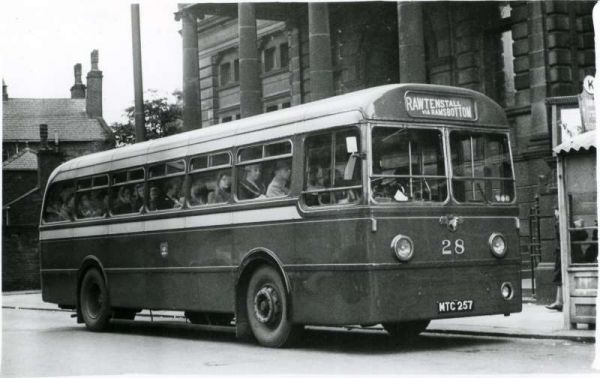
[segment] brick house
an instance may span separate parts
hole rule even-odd
[[[76,64],[74,70],[75,82],[71,89],[71,99],[10,98],[6,85],[3,80],[3,131],[2,204],[3,208],[2,251],[2,290],[18,290],[39,288],[38,224],[42,198],[46,181],[53,169],[63,162],[78,156],[113,148],[115,143],[112,132],[102,117],[102,73],[98,68],[98,54],[96,50],[92,54],[92,68],[87,77],[87,87],[81,82],[81,64]]]
[[[466,87],[486,94],[505,108],[514,132],[512,143],[516,171],[521,225],[521,246],[525,263],[530,261],[527,249],[530,233],[528,226],[529,209],[539,201],[542,214],[551,216],[542,219],[541,262],[537,267],[538,299],[554,295],[554,288],[550,281],[553,262],[554,238],[552,210],[556,201],[555,166],[551,151],[546,98],[580,93],[583,77],[594,73],[594,38],[592,20],[593,1],[401,2],[330,3],[180,4],[176,17],[182,24],[184,115],[184,128],[189,129],[209,126],[372,86],[401,82],[418,82]]]

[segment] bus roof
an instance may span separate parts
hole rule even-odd
[[[163,138],[83,156],[66,162],[57,168],[50,177],[50,181],[74,178],[111,170],[122,169],[186,155],[227,148],[316,130],[352,124],[367,120],[374,120],[460,124],[471,124],[479,126],[508,127],[506,116],[502,108],[493,101],[481,93],[462,88],[424,84],[394,84],[370,88],[247,118],[183,133]]]

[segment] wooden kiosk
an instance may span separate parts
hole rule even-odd
[[[595,116],[593,112],[593,95],[585,90],[582,95],[548,99],[546,103],[550,104],[553,154],[556,158],[557,169],[558,203],[562,278],[564,306],[564,324],[567,329],[577,328],[577,324],[587,324],[589,328],[595,328],[596,316],[596,299],[598,283],[598,236],[596,169],[596,155],[598,146],[596,141]]]

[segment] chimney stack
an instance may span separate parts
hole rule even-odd
[[[3,101],[9,100],[8,99],[7,84],[6,86],[4,79],[2,79],[2,97]]]
[[[93,118],[97,118],[102,117],[102,82],[103,74],[98,68],[98,50],[93,50],[91,54],[91,69],[87,76],[87,85],[86,108],[88,117]]]
[[[85,92],[86,88],[82,81],[82,67],[80,63],[77,63],[74,67],[74,76],[75,80],[74,85],[70,88],[71,94],[71,99],[84,99],[86,96]]]
[[[48,180],[53,170],[63,162],[63,157],[56,147],[53,149],[48,146],[48,124],[40,124],[40,147],[37,152],[38,162],[38,187],[43,194]]]
[[[40,135],[40,150],[44,150],[48,149],[48,125],[46,124],[41,124],[39,125]]]

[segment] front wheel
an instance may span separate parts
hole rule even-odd
[[[291,344],[298,334],[300,328],[290,322],[288,314],[288,298],[281,275],[271,266],[261,266],[253,274],[248,285],[246,297],[246,305],[248,318],[250,327],[256,339],[261,345],[269,347],[283,347]]]
[[[103,275],[96,269],[90,269],[85,274],[81,283],[80,296],[80,304],[81,314],[85,324],[88,329],[94,331],[102,331],[108,328],[110,319],[112,314],[109,301],[108,292]]]
[[[391,323],[384,323],[382,324],[385,330],[393,337],[401,341],[408,340],[406,341],[414,340],[422,332],[426,329],[430,322],[429,320],[419,320],[417,321],[411,321]]]

